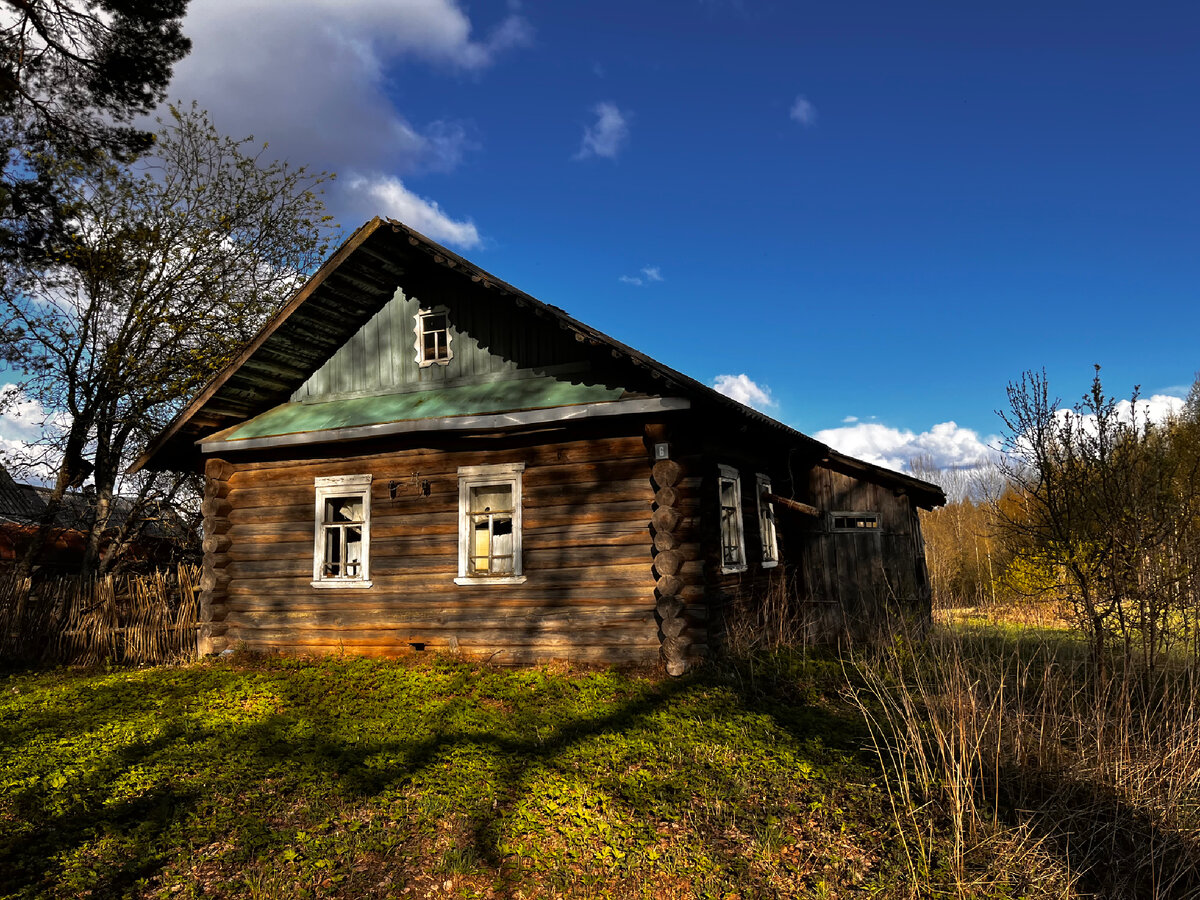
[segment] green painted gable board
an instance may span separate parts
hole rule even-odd
[[[335,353],[290,397],[292,401],[317,401],[370,393],[440,390],[464,383],[522,378],[551,367],[586,366],[586,354],[580,346],[552,322],[529,315],[514,315],[510,308],[465,299],[441,283],[398,287],[392,299]],[[447,365],[418,366],[416,355],[416,313],[423,308],[446,309],[453,357]]]
[[[465,385],[440,389],[316,402],[291,402],[280,405],[225,432],[221,439],[230,441],[423,419],[475,415],[557,407],[619,400],[624,389],[559,380],[551,377],[537,377],[510,381]]]

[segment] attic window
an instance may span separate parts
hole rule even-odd
[[[880,526],[878,514],[858,512],[833,512],[832,517],[832,531],[850,532],[878,530]]]
[[[315,482],[316,495],[313,587],[332,588],[371,588],[369,575],[370,489],[372,475],[318,477]]]
[[[415,316],[415,346],[417,364],[422,368],[434,365],[448,365],[453,355],[451,348],[452,337],[448,325],[448,310],[444,305],[435,307],[419,309]]]

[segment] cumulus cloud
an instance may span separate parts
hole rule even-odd
[[[817,116],[816,107],[805,97],[801,95],[796,98],[791,107],[789,113],[789,117],[793,120],[806,127],[811,127],[815,125]]]
[[[664,281],[660,267],[656,266],[647,266],[640,269],[640,274],[635,276],[623,275],[619,276],[618,280],[623,283],[636,286],[641,286],[645,284]]]
[[[628,140],[629,134],[628,116],[624,113],[612,102],[600,102],[592,110],[597,119],[595,123],[585,127],[581,146],[574,158],[580,160],[594,156],[615,159]]]
[[[745,405],[760,410],[776,406],[767,386],[757,384],[745,373],[737,375],[727,374],[718,375],[714,380],[713,386],[716,391]]]
[[[1170,418],[1180,415],[1187,401],[1179,397],[1163,394],[1155,394],[1148,398],[1138,398],[1135,417],[1133,404],[1127,398],[1116,403],[1115,411],[1119,420],[1126,423],[1136,423],[1140,427],[1148,423],[1161,424]],[[1084,428],[1092,434],[1096,434],[1096,416],[1088,414],[1080,416],[1072,410],[1058,410],[1059,417],[1069,416],[1081,420]]]
[[[379,176],[372,178],[355,178],[349,182],[349,191],[370,199],[375,208],[383,214],[400,220],[434,240],[466,248],[477,247],[481,242],[477,228],[471,220],[456,220],[447,215],[436,202],[419,196],[407,188],[400,179],[386,176]]]
[[[17,464],[27,467],[24,477],[43,482],[53,477],[53,465],[57,462],[58,454],[56,448],[47,442],[38,443],[43,436],[43,426],[47,419],[44,409],[36,400],[29,398],[14,384],[2,384],[0,388],[0,460],[9,466]]]
[[[959,426],[953,421],[937,424],[928,430],[920,433],[905,429],[899,429],[876,423],[856,421],[852,424],[816,432],[813,437],[840,452],[897,471],[904,471],[911,460],[926,457],[939,469],[964,469],[975,468],[996,457],[999,442],[996,436],[981,437],[977,431]]]
[[[473,144],[463,123],[440,120],[415,125],[395,107],[388,93],[395,65],[412,59],[456,73],[478,73],[503,54],[531,42],[532,30],[527,20],[513,10],[482,37],[456,0],[363,0],[349,5],[333,0],[295,0],[286,4],[265,0],[211,0],[191,5],[183,27],[193,42],[193,51],[177,65],[170,96],[196,101],[210,112],[219,130],[238,137],[250,134],[270,144],[270,155],[342,175],[328,190],[327,200],[334,214],[351,226],[379,211],[364,205],[365,195],[343,187],[357,179],[377,180],[453,170]]]

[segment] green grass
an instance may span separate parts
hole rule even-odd
[[[781,655],[672,680],[605,671],[499,670],[444,658],[402,661],[250,659],[131,671],[26,673],[0,678],[0,896],[6,897],[608,897],[825,897],[910,895],[892,812],[860,715],[842,699],[843,671],[835,660]]]

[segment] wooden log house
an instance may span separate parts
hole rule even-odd
[[[945,502],[939,487],[844,455],[632,349],[500,280],[399,222],[375,218],[356,232],[151,444],[134,469],[202,467],[205,475],[201,653],[236,647],[270,651],[399,654],[415,650],[450,650],[509,664],[549,660],[649,663],[662,659],[673,675],[722,646],[731,603],[751,604],[787,572],[791,591],[831,631],[872,622],[887,602],[927,615],[930,599],[917,511]]]

